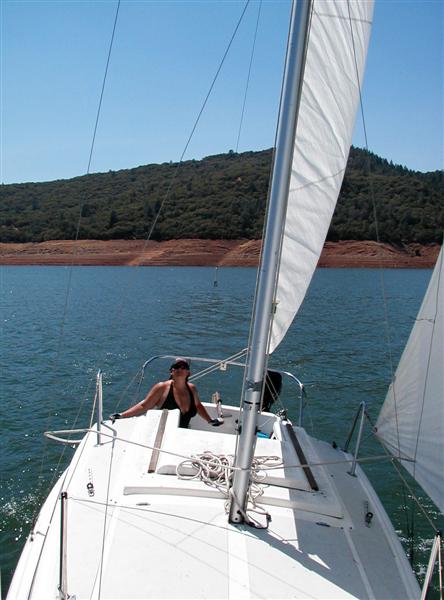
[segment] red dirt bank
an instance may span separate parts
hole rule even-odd
[[[261,242],[256,240],[208,240],[184,239],[161,242],[137,240],[115,240],[111,241],[89,240],[72,241],[58,240],[39,243],[0,243],[0,265],[75,265],[144,266],[254,266],[258,264]],[[418,244],[411,244],[402,248],[374,242],[341,241],[343,242],[326,242],[318,266],[323,267],[351,267],[372,268],[382,266],[389,268],[432,268],[435,262],[439,251],[439,245],[422,246]]]

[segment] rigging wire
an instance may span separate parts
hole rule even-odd
[[[353,462],[362,463],[389,461],[397,460],[386,451],[384,447],[385,454],[370,456],[359,458],[345,458],[332,461],[311,462],[290,464],[286,465],[286,468],[302,469],[306,467],[312,468],[333,465],[349,464]],[[133,441],[129,439],[118,437],[116,435],[108,434],[101,430],[101,436],[110,438],[115,442],[120,442],[150,450],[154,450],[172,456],[186,460],[191,459],[192,457],[158,447]],[[63,440],[60,438],[55,438],[53,434],[70,434],[87,433],[97,436],[97,429],[83,428],[71,430],[60,430],[52,432],[47,432],[54,440],[64,442],[70,444],[69,440]],[[238,467],[233,466],[232,469],[241,471],[248,470],[248,468]],[[279,467],[268,466],[263,470],[272,470]],[[71,481],[75,471],[76,467],[74,467],[70,480]],[[80,452],[76,465],[80,459]],[[108,428],[114,431],[110,426]]]
[[[118,0],[114,20],[112,33],[108,51],[106,63],[96,115],[92,138],[90,148],[87,166],[86,175],[90,175],[90,170],[97,132],[102,106],[103,99],[107,78],[111,55],[113,47],[121,0]],[[72,275],[75,257],[77,253],[77,246],[75,242],[78,242],[83,210],[85,203],[86,191],[84,196],[79,203],[79,212],[77,221],[76,230],[73,246],[71,263],[68,272],[68,281],[64,307],[63,318],[59,340],[59,346],[57,356],[59,356],[61,344],[63,343],[64,329],[72,284]]]
[[[75,238],[73,244],[72,255],[72,259],[68,269],[68,279],[66,291],[56,355],[54,361],[56,365],[59,363],[61,354],[62,345],[64,340],[65,328],[69,302],[72,286],[72,277],[74,264],[74,260],[76,255],[76,241],[78,241],[84,203],[85,203],[83,198],[79,205],[79,214],[77,222]],[[106,64],[101,89],[89,155],[87,170],[87,174],[89,174],[101,110],[104,93],[110,61],[113,46],[121,1],[122,0],[118,0],[115,13],[113,27],[107,55]],[[44,462],[47,448],[45,439],[44,443],[38,477],[41,483]],[[86,400],[86,394],[85,394],[74,421],[72,425],[76,424],[82,408]],[[46,430],[48,430],[52,415],[52,407],[49,407],[46,423]],[[58,463],[52,479],[53,482],[65,451],[65,447],[60,455]],[[35,513],[39,509],[36,507]]]
[[[107,483],[106,494],[106,502],[104,518],[103,523],[102,538],[100,560],[99,574],[98,595],[98,600],[100,600],[101,596],[102,583],[104,562],[105,546],[107,527],[108,516],[109,502],[109,498],[111,486],[111,476],[113,464],[115,444],[113,439],[111,450],[111,454],[109,464]]]
[[[250,1],[247,0],[215,75],[186,142],[175,170],[151,226],[142,251],[145,250],[164,207],[170,196],[171,190],[180,170],[184,157],[196,130],[229,51],[235,38]],[[88,161],[87,175],[90,171],[105,88],[117,23],[121,0],[118,0],[109,50],[101,90]],[[59,358],[64,336],[64,331],[69,300],[72,284],[72,274],[76,252],[76,245],[74,242],[68,281],[60,336],[57,354],[57,361]],[[79,207],[79,214],[76,229],[75,242],[78,241],[83,210],[85,202],[82,200]],[[110,461],[107,495],[109,490],[113,459],[113,452]],[[74,425],[76,424],[87,396],[85,396],[74,421]],[[99,578],[99,598],[101,591],[102,573],[102,559]],[[42,471],[45,453],[43,451],[40,469],[40,479]],[[65,447],[60,455],[57,471],[65,451]],[[51,414],[50,409],[46,428],[48,431]],[[123,298],[118,313],[121,314],[124,303]],[[103,537],[102,552],[102,558],[104,550],[104,539]],[[106,526],[106,516],[105,514],[104,537]]]
[[[175,180],[179,172],[184,157],[201,118],[237,33],[250,1],[247,0],[233,32],[208,90],[205,98],[196,118],[168,187],[152,224],[142,252],[144,251],[151,237],[160,215],[168,199]],[[87,174],[89,174],[91,166],[100,117],[113,45],[116,31],[121,0],[118,0],[104,74],[102,82],[100,95],[88,160]],[[77,244],[73,243],[72,259],[68,275],[68,281],[57,353],[56,362],[59,360],[64,337],[64,332],[72,284],[72,275]],[[83,199],[79,207],[79,214],[76,229],[75,241],[78,241],[84,203]],[[83,407],[87,399],[87,394],[85,394],[73,423],[73,428],[77,422]],[[45,454],[46,445],[42,453],[39,477],[41,479]],[[117,318],[122,314],[126,299],[122,298],[120,307],[117,311]],[[46,430],[48,430],[51,417],[51,410],[50,408],[47,420]],[[61,454],[57,466],[57,471],[64,454],[65,448]],[[53,480],[57,475],[56,471],[53,476]],[[103,348],[101,358],[105,352]]]
[[[373,180],[370,176],[371,172],[371,166],[366,122],[360,84],[359,86],[359,98],[366,152],[367,170],[375,229],[375,234],[378,245],[378,252],[379,272],[381,283],[381,291],[383,302],[385,333],[391,376],[391,387],[393,399],[397,445],[397,449],[400,454],[400,438],[398,414],[398,407],[394,363],[389,325],[390,321],[389,316],[387,296],[382,259],[382,253],[376,197]],[[414,562],[415,518],[414,503],[417,505],[434,531],[436,532],[436,527],[428,515],[420,500],[415,494],[398,467],[395,458],[392,462],[401,480],[403,503],[403,508],[406,520],[406,532],[408,540],[409,558],[412,567]],[[418,428],[413,467],[413,474],[416,470],[416,458],[419,441],[420,429],[424,406],[425,390],[427,383],[427,377],[423,392],[420,421]],[[350,9],[350,0],[347,1],[355,62],[356,74],[359,83],[359,74],[356,61],[356,55]],[[410,493],[410,511],[407,505],[406,487]],[[427,368],[428,372],[430,363],[430,353]],[[430,343],[432,344],[433,332]],[[433,327],[435,322],[434,318]]]
[[[216,83],[234,40],[237,34],[249,4],[251,0],[246,0],[245,4],[227,46],[219,63],[218,67],[209,87],[203,102],[199,110],[185,144],[170,180],[168,186],[153,220],[141,252],[145,252],[161,214],[166,204],[170,198],[170,194],[181,168],[184,157],[200,121],[203,113]],[[136,269],[131,274],[131,283],[127,286],[125,298],[122,294],[120,305],[117,309],[115,319],[119,320],[124,309],[131,284],[134,280]],[[98,363],[102,360],[105,350],[104,348],[98,358]],[[136,264],[136,268],[140,266]],[[118,401],[121,402],[122,398]]]
[[[375,425],[367,411],[364,412],[368,421],[369,421],[376,439],[380,444],[386,454],[387,459],[391,461],[401,480],[405,487],[409,492],[411,494],[412,502],[415,502],[435,533],[439,532],[436,526],[431,519],[417,496],[403,475],[400,469],[401,461],[408,460],[400,455],[398,457],[393,455],[388,449],[381,439],[377,435],[377,431]],[[409,459],[408,462],[414,463],[414,459]],[[407,508],[404,504],[404,510],[407,515]]]
[[[410,493],[412,498],[424,516],[435,533],[437,532],[436,526],[431,519],[428,514],[426,510],[412,488],[409,484],[406,479],[403,475],[398,465],[396,458],[394,457],[392,462],[399,476]]]
[[[357,63],[356,50],[353,29],[353,20],[351,15],[350,0],[347,0],[347,5],[349,17],[350,30],[353,50],[353,54],[355,65],[355,70],[358,86],[360,111],[364,136],[366,154],[367,172],[374,222],[376,239],[378,246],[379,271],[381,282],[381,290],[383,302],[384,319],[386,342],[392,383],[394,380],[394,363],[392,351],[392,346],[389,328],[389,316],[386,286],[384,276],[382,260],[381,242],[379,230],[379,222],[373,178],[371,176],[372,172],[370,158],[366,120],[364,106],[361,89],[361,83],[359,71]],[[398,418],[396,398],[394,384],[393,390],[395,413],[395,418],[398,446],[400,448],[400,442]]]
[[[227,46],[215,74],[196,118],[190,132],[170,181],[166,191],[159,207],[153,221],[147,237],[145,241],[144,250],[149,241],[156,226],[161,213],[165,204],[169,198],[172,188],[181,168],[184,158],[201,118],[212,92],[224,64],[227,56],[249,5],[251,0],[246,0],[244,7]]]
[[[252,48],[249,65],[247,78],[244,96],[239,126],[236,144],[235,150],[236,154],[238,151],[243,122],[245,111],[250,79],[252,67],[255,51],[257,36],[261,13],[262,7],[262,0],[260,0],[258,4],[258,10],[255,29],[253,40]]]
[[[389,316],[387,296],[382,259],[382,253],[377,205],[371,166],[366,121],[363,100],[361,90],[359,70],[357,64],[355,43],[354,39],[352,19],[350,7],[350,0],[347,0],[347,4],[355,65],[356,76],[358,82],[360,110],[365,143],[367,172],[374,223],[376,240],[378,245],[378,254],[377,252],[384,317],[384,327],[391,377],[391,386],[393,397],[396,434],[398,447],[398,452],[400,452],[400,439],[397,398],[396,392],[394,363],[389,325]],[[407,523],[407,536],[409,540],[409,552],[411,565],[413,564],[414,534],[414,522],[413,497],[425,515],[427,514],[420,504],[419,500],[412,494],[412,501],[410,509],[411,518],[409,524],[407,499],[404,486],[403,495],[404,503],[404,512]],[[398,468],[396,469],[402,480],[405,487],[406,481],[401,475]],[[431,523],[427,515],[427,520]],[[396,466],[395,462],[392,463]]]
[[[177,177],[186,152],[197,127],[210,96],[235,37],[250,1],[251,0],[247,0],[243,10],[227,47],[202,105],[193,126],[180,157],[179,161],[174,172],[164,196],[153,221],[147,237],[142,251],[144,251],[151,237],[160,215],[165,205],[169,198],[172,187]],[[99,598],[101,589],[102,575],[102,570],[104,547],[104,539],[103,537],[102,550],[102,559],[100,568],[99,583]],[[109,467],[109,478],[108,482],[107,495],[109,495],[111,470],[112,472],[113,458],[114,454],[112,454]],[[123,298],[118,313],[122,312],[124,304]],[[105,516],[104,531],[103,535],[105,536],[107,513]],[[241,351],[238,355],[240,356],[244,353]],[[80,210],[79,221],[81,217],[81,212]],[[120,404],[122,396],[119,401]]]

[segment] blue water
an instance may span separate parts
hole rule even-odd
[[[72,456],[72,451],[43,440],[43,430],[88,426],[97,368],[104,371],[104,401],[106,414],[133,403],[155,381],[166,376],[167,361],[159,364],[138,389],[131,381],[143,362],[152,355],[163,354],[226,357],[246,346],[256,274],[255,269],[218,269],[218,286],[214,288],[214,268],[45,267],[2,267],[0,271],[2,340],[1,349],[1,500],[0,519],[1,565],[4,588],[7,585],[34,516],[50,486]],[[385,270],[335,269],[317,271],[299,315],[272,360],[273,366],[294,372],[306,385],[308,396],[305,424],[310,433],[343,444],[359,401],[365,400],[375,419],[391,377],[391,362],[396,367],[432,272],[427,270]],[[402,486],[386,464],[377,463],[366,468],[402,539],[407,538]],[[433,532],[415,508],[415,569],[422,574]],[[224,402],[239,403],[236,389],[242,375],[229,372],[226,384],[217,376],[207,383],[198,384],[203,401],[216,389],[222,389]],[[285,387],[281,398],[294,418],[298,414],[297,396]],[[363,454],[381,453],[369,435],[365,440]],[[435,510],[426,497],[422,499],[433,516]]]

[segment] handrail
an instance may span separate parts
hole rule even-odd
[[[72,440],[64,438],[61,438],[53,434],[56,433],[66,433],[81,432],[78,430],[60,430],[62,431],[52,432],[44,432],[43,435],[47,438],[58,442],[61,443],[69,445],[78,445],[82,442],[81,438],[80,440]],[[86,432],[90,430],[85,430],[82,432]]]
[[[191,376],[189,380],[197,379],[214,370],[225,370],[226,365],[245,367],[245,363],[238,362],[236,359],[245,355],[248,349],[244,349],[239,352],[226,359],[218,359],[202,357],[188,356],[185,358],[190,362],[199,362],[212,364],[214,366],[209,370],[204,369],[204,371]],[[177,355],[167,355],[155,355],[146,360],[142,366],[141,373],[141,381],[143,378],[146,367],[155,360],[165,359],[177,360]]]
[[[303,383],[293,374],[290,372],[273,369],[281,374],[289,377],[295,381],[299,388],[299,398],[300,402],[299,409],[299,416],[298,423],[299,427],[303,427],[303,415],[304,403],[303,401],[306,396],[305,387]]]
[[[227,365],[244,368],[246,364],[235,360],[247,354],[247,349],[244,349],[226,359],[219,359],[202,357],[188,356],[184,357],[190,362],[196,362],[209,363],[211,366],[195,374],[190,376],[190,381],[195,381],[217,370],[226,370]],[[272,368],[272,370],[288,377],[294,381],[299,388],[299,413],[298,424],[301,428],[303,424],[304,397],[306,397],[305,386],[293,373],[286,371]],[[173,360],[177,359],[177,355],[167,355],[156,355],[151,357],[144,362],[141,369],[141,375],[139,383],[143,382],[146,367],[156,360],[169,359]]]
[[[245,367],[245,363],[237,361],[239,358],[246,354],[246,348],[239,352],[225,359],[219,359],[203,357],[185,357],[191,362],[199,362],[210,365],[190,377],[190,381],[199,379],[217,370],[225,371],[228,365],[236,367]],[[101,430],[103,422],[103,372],[99,369],[96,378],[96,389],[94,399],[94,407],[97,403],[97,430],[95,430],[97,437],[97,445],[101,445],[103,432]],[[299,389],[299,416],[298,423],[301,428],[303,425],[303,418],[305,391],[304,385],[293,373],[286,371],[272,368],[271,370],[286,376],[295,382]],[[44,432],[44,436],[59,443],[71,445],[78,445],[83,441],[80,439],[68,439],[57,436],[56,433],[86,433],[92,429],[80,429],[78,430],[62,430],[55,432],[52,431]],[[177,355],[164,354],[152,356],[143,363],[141,370],[140,384],[143,380],[146,367],[156,360],[167,359],[175,360]]]

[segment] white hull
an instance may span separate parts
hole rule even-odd
[[[273,517],[267,530],[228,524],[222,493],[200,481],[185,481],[170,473],[181,459],[161,452],[155,473],[147,473],[153,452],[143,446],[154,446],[162,411],[150,411],[145,416],[117,421],[113,427],[119,440],[130,440],[134,444],[103,438],[103,445],[97,445],[97,435],[89,433],[77,450],[71,464],[50,494],[41,511],[32,539],[27,541],[8,594],[8,600],[59,598],[61,537],[60,532],[60,491],[67,491],[66,570],[66,592],[77,599],[218,598],[418,598],[420,592],[402,548],[388,518],[368,480],[358,466],[356,478],[349,475],[344,453],[310,437],[300,428],[294,428],[309,463],[336,463],[311,468],[320,491],[312,491],[302,470],[289,467],[299,463],[284,424],[274,415],[263,413],[260,418],[261,429],[267,433],[274,431],[276,439],[258,438],[255,455],[280,454],[287,468],[271,472],[260,503]],[[221,428],[211,428],[196,416],[189,431],[177,428],[178,411],[169,411],[161,449],[185,455],[211,450],[215,453],[234,454],[236,409],[224,406],[224,412],[232,414]],[[369,526],[364,522],[367,510],[375,514]],[[86,485],[93,482],[94,496],[89,495]]]

